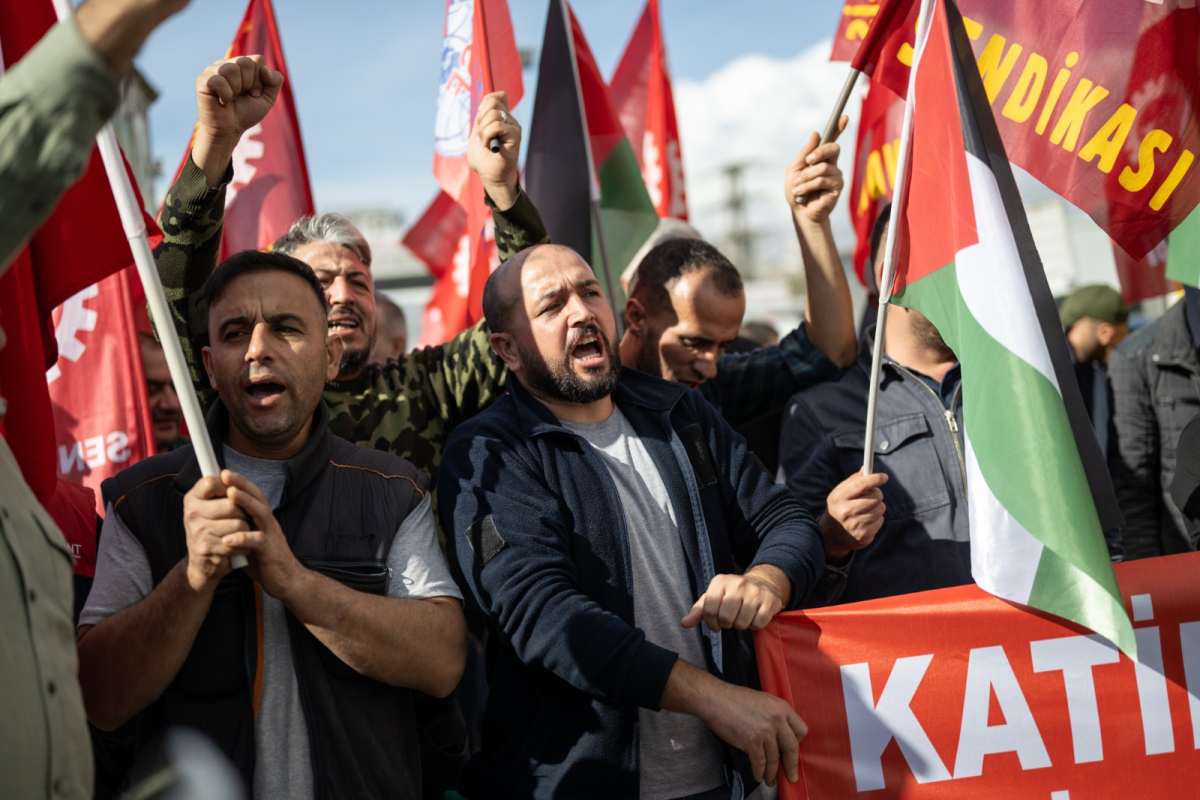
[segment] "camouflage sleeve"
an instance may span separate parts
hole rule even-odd
[[[518,197],[513,206],[506,210],[501,211],[485,193],[485,202],[493,210],[494,230],[500,261],[506,260],[521,250],[534,245],[549,243],[550,238],[539,212],[526,193],[518,186]]]
[[[460,423],[486,408],[503,394],[507,370],[502,360],[494,352],[489,343],[490,331],[482,320],[444,344],[411,352],[407,355],[404,369],[391,372],[402,385],[391,387],[392,391],[414,398],[421,397],[424,411],[420,412],[413,408],[412,424],[420,431],[426,424],[417,414],[435,415],[445,421],[445,431],[447,435]]]
[[[204,173],[188,157],[180,174],[167,193],[158,221],[164,235],[162,242],[155,250],[157,268],[180,340],[191,371],[194,388],[205,411],[212,404],[215,394],[202,370],[200,352],[207,343],[207,310],[201,293],[204,282],[216,267],[219,259],[223,221],[225,189],[232,177],[232,164],[221,185],[215,188],[208,187]]]

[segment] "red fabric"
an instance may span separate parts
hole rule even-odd
[[[315,214],[315,209],[291,84],[271,0],[250,0],[227,54],[230,58],[245,55],[262,55],[268,67],[284,74],[284,83],[275,105],[263,121],[244,133],[233,155],[234,179],[226,190],[225,215],[221,252],[221,259],[245,249],[265,250],[300,217]],[[190,143],[174,176],[178,176],[190,155]]]
[[[687,219],[686,195],[680,141],[661,27],[658,0],[648,1],[609,84],[610,94],[640,167],[648,190],[659,217]]]
[[[1113,242],[1113,253],[1123,298],[1126,304],[1132,305],[1144,299],[1162,296],[1178,289],[1180,285],[1166,278],[1167,253],[1168,245],[1165,239],[1140,261],[1136,261]]]
[[[598,169],[605,162],[612,151],[626,135],[611,96],[579,23],[568,2],[567,6],[575,55],[580,93],[584,108],[584,114],[592,151],[593,166]]]
[[[1192,0],[1097,4],[1079,0],[1013,0],[1001,4],[985,0],[961,0],[960,5],[977,58],[983,58],[990,45],[998,58],[989,59],[985,83],[991,83],[992,106],[1009,158],[1094,219],[1132,258],[1141,259],[1200,204],[1200,129],[1194,113],[1200,102],[1200,11]],[[914,2],[902,21],[898,12],[885,26],[883,5],[871,25],[870,42],[864,41],[856,57],[873,70],[874,77],[902,96],[906,95],[918,7]],[[1071,127],[1070,118],[1056,131],[1079,88],[1076,108],[1088,108]],[[1067,78],[1060,95],[1041,125],[1056,78],[1061,74]],[[1105,140],[1112,141],[1111,162],[1087,146],[1100,147]],[[1101,89],[1090,108],[1080,104],[1097,86]]]
[[[467,144],[479,104],[486,95],[499,90],[506,91],[510,109],[516,106],[523,94],[520,59],[514,39],[506,0],[473,0],[468,21],[466,3],[447,0],[443,42],[443,81],[439,100],[435,144],[434,172],[444,190],[462,206],[466,213],[469,264],[466,297],[466,326],[482,318],[481,300],[484,286],[494,266],[488,251],[488,231],[492,224],[491,213],[484,202],[484,193],[480,180],[467,166]],[[450,328],[458,324],[456,308],[454,322],[442,321],[439,335],[458,333]]]
[[[131,301],[130,268],[112,275],[68,301],[53,316],[62,353],[47,376],[56,432],[56,471],[61,478],[92,488],[98,498],[102,481],[155,452],[155,441],[140,347],[137,316],[146,312]],[[102,505],[95,509],[103,515]]]
[[[97,548],[97,529],[96,492],[90,487],[60,479],[57,483],[57,489],[47,507],[47,511],[60,529],[71,551],[74,574],[92,579],[95,575]]]
[[[872,82],[867,95],[863,101],[860,115],[851,187],[846,205],[857,239],[852,261],[855,272],[863,286],[874,286],[874,279],[866,281],[866,270],[872,266],[868,264],[872,229],[880,210],[892,200],[905,102],[882,84]]]
[[[468,305],[471,255],[466,212],[446,192],[440,192],[421,217],[404,236],[402,243],[424,262],[436,281],[424,312],[418,347],[437,345],[449,340],[472,323]],[[498,265],[498,253],[494,237],[494,228],[489,218],[483,227],[489,270]]]
[[[852,67],[868,73],[873,74],[880,63],[887,65],[895,56],[902,44],[895,40],[901,38],[905,30],[915,30],[908,22],[911,16],[914,20],[920,5],[914,0],[882,0],[872,16],[870,24],[862,36],[862,41],[854,52],[851,62]],[[847,16],[844,9],[843,20]]]
[[[1078,626],[1001,601],[972,585],[776,616],[754,639],[763,689],[790,702],[811,731],[800,745],[800,781],[794,785],[780,777],[781,798],[942,798],[1052,798],[1145,798],[1194,797],[1196,757],[1187,684],[1200,670],[1200,629],[1198,625],[1200,553],[1118,563],[1113,568],[1137,633],[1141,668]],[[940,780],[917,781],[914,765],[923,761],[927,776],[941,770]],[[1032,756],[1043,747],[1048,764]],[[1024,746],[1025,765],[1013,749]]]
[[[98,150],[93,147],[90,163],[80,180],[66,191],[46,221],[30,238],[27,246],[0,281],[0,318],[7,334],[8,344],[0,352],[0,391],[9,403],[2,430],[27,480],[43,506],[52,499],[56,486],[55,433],[45,372],[58,356],[50,315],[56,307],[85,288],[130,265],[133,259]],[[6,68],[21,58],[55,22],[54,10],[49,0],[0,0],[0,36]],[[152,218],[143,214],[152,247],[162,239]]]
[[[896,278],[893,291],[897,292],[925,276],[954,262],[958,252],[978,242],[970,178],[967,167],[960,108],[957,93],[950,33],[944,7],[939,3],[935,8],[928,42],[917,75],[916,98],[907,181],[906,205],[899,211],[904,223],[900,231]]]
[[[830,61],[851,61],[857,52],[870,27],[872,21],[878,14],[883,0],[846,0],[833,41]]]
[[[515,108],[523,96],[522,65],[512,29],[511,20],[506,0],[446,0],[442,57],[442,81],[439,93],[435,133],[434,174],[444,190],[463,205],[473,196],[468,185],[472,174],[467,163],[467,143],[479,104],[485,95],[494,91],[506,91],[509,109]]]

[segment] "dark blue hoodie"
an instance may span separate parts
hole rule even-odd
[[[623,512],[612,477],[588,443],[560,425],[550,411],[510,377],[508,396],[456,429],[447,445],[439,476],[441,520],[469,586],[489,618],[488,671],[490,692],[484,718],[482,751],[467,764],[461,791],[469,798],[632,798],[638,795],[638,708],[657,709],[677,654],[650,642],[633,623],[632,572]],[[696,391],[625,368],[613,398],[657,464],[678,520],[693,595],[698,597],[716,574],[736,573],[762,563],[779,567],[792,582],[791,605],[798,607],[823,571],[825,545],[815,521],[782,485],[777,487],[746,448],[745,442]],[[708,671],[730,683],[746,684],[734,630],[713,633],[703,628]],[[732,798],[741,798],[754,787],[748,757],[726,747],[726,772]]]

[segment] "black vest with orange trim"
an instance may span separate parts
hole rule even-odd
[[[408,462],[388,453],[358,447],[328,432],[328,411],[323,400],[314,415],[311,437],[300,452],[286,462],[287,479],[283,499],[274,514],[300,563],[360,591],[384,595],[388,581],[387,556],[400,523],[420,504],[429,481]],[[393,798],[421,796],[420,756],[410,690],[387,685],[357,673],[327,648],[288,611],[287,620],[291,648],[308,735],[316,797]],[[261,618],[256,607],[256,586],[240,569],[222,580],[186,660],[162,696],[138,715],[138,750],[154,744],[168,726],[184,725],[205,733],[230,757],[251,787],[255,759],[254,722],[261,653]],[[176,451],[144,460],[102,483],[103,497],[146,550],[156,587],[187,554],[182,497],[202,475],[191,445]],[[226,408],[217,400],[205,420],[214,444],[223,443],[229,422]]]

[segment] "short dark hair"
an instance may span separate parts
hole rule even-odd
[[[273,271],[295,275],[309,284],[323,311],[328,314],[329,306],[323,288],[311,267],[293,256],[275,252],[265,252],[253,250],[246,250],[229,257],[206,280],[203,287],[203,296],[207,307],[211,309],[223,296],[231,283],[238,278],[250,274]]]
[[[870,262],[866,267],[873,275],[880,246],[883,244],[883,236],[890,219],[891,203],[887,203],[880,211],[872,227],[870,242],[870,251],[869,256]]]
[[[637,281],[631,296],[640,300],[648,316],[656,315],[669,306],[669,292],[674,283],[686,273],[703,270],[710,272],[717,288],[723,294],[732,296],[744,291],[743,282],[737,269],[717,248],[705,241],[696,239],[673,239],[660,244],[650,250],[637,268]]]

